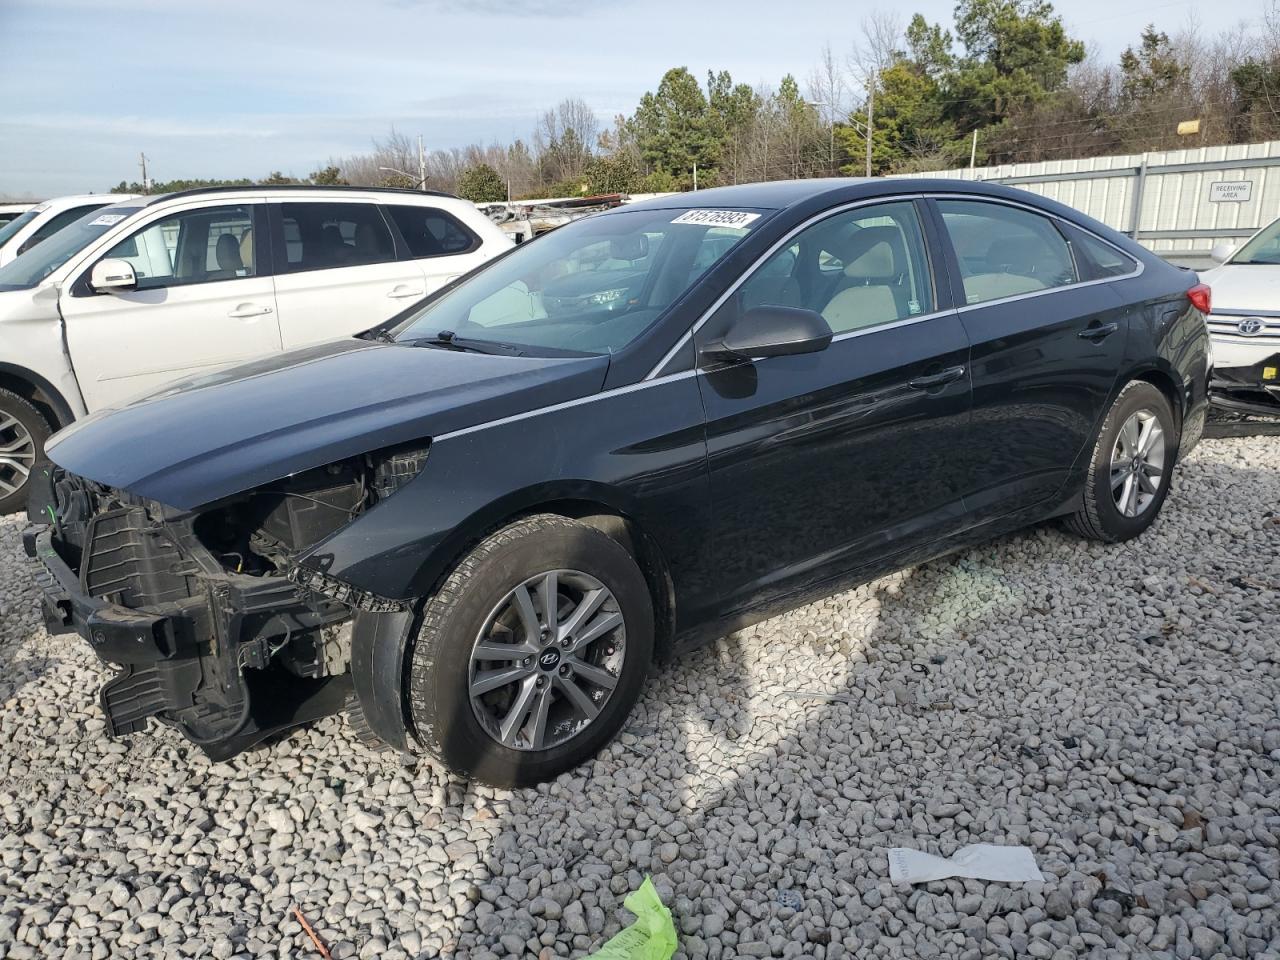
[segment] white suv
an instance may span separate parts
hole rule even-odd
[[[32,205],[0,227],[0,266],[7,264],[18,256],[90,212],[135,196],[130,194],[90,194],[60,197]]]
[[[513,242],[470,203],[451,196],[418,191],[290,186],[217,188],[129,200],[93,212],[0,270],[0,513],[15,509],[24,502],[26,480],[50,432],[87,413],[124,403],[176,379],[318,341],[352,335],[392,317],[439,288],[513,246]]]
[[[1256,233],[1236,251],[1224,243],[1215,247],[1210,255],[1222,265],[1202,274],[1202,279],[1212,287],[1213,313],[1207,318],[1210,335],[1213,372],[1210,383],[1211,398],[1216,405],[1244,413],[1280,415],[1280,220],[1276,220]]]

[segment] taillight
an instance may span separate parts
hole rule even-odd
[[[1211,288],[1206,284],[1201,283],[1190,288],[1187,292],[1187,297],[1191,304],[1204,315],[1208,316],[1211,311]]]

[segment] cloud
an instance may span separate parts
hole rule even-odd
[[[123,134],[151,137],[196,138],[270,138],[278,135],[278,131],[253,123],[229,125],[219,121],[200,122],[137,116],[105,117],[93,115],[63,114],[12,116],[0,121],[0,127],[24,127],[29,129],[55,131],[73,131],[83,133]]]

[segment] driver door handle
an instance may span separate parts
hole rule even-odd
[[[273,312],[273,308],[269,306],[265,306],[249,303],[245,303],[238,306],[227,314],[229,318],[249,318],[269,314]]]
[[[942,386],[958,380],[964,376],[966,368],[962,365],[947,368],[937,373],[914,378],[907,383],[912,389],[926,390]]]
[[[424,296],[425,292],[423,288],[417,287],[412,287],[402,284],[395,287],[387,293],[388,298],[401,298],[420,297]]]
[[[1105,338],[1118,331],[1119,327],[1114,321],[1109,323],[1092,325],[1077,334],[1079,338],[1089,340],[1095,343],[1101,342]]]

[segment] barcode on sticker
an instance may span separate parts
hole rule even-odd
[[[738,227],[745,227],[760,218],[760,214],[741,211],[724,210],[696,209],[687,211],[671,221],[674,224],[691,224],[713,226]]]
[[[125,219],[125,215],[107,214],[103,214],[91,221],[89,225],[98,226],[111,226]]]

